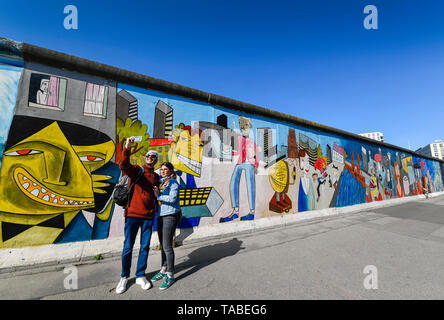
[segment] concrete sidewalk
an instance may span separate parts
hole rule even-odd
[[[5,273],[43,267],[55,266],[65,264],[82,264],[93,260],[99,254],[104,258],[121,255],[123,243],[123,237],[98,240],[20,248],[0,249],[0,273]],[[330,208],[280,216],[264,218],[252,221],[241,221],[203,226],[189,230],[181,230],[180,235],[185,234],[186,238],[182,241],[183,245],[209,240],[244,234],[301,223],[327,219],[337,217],[342,214],[349,214],[402,204],[408,202],[426,199],[424,195],[413,196],[338,208]],[[150,247],[155,248],[158,244],[157,232],[153,233]],[[435,197],[444,195],[444,191],[429,195]],[[135,253],[139,248],[139,240],[136,238]]]

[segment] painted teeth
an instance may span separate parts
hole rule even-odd
[[[20,175],[19,178],[22,182],[21,186],[24,190],[28,190],[29,193],[35,197],[41,200],[49,203],[50,202],[54,204],[63,205],[81,206],[90,205],[94,203],[94,201],[81,201],[70,199],[66,199],[55,194],[49,191],[42,187],[37,183],[23,175]],[[31,183],[34,188],[31,188]]]
[[[176,153],[176,155],[181,162],[182,162],[189,168],[194,172],[200,174],[201,168],[201,163],[195,160],[190,159],[180,154]]]

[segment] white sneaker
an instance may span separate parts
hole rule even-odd
[[[121,278],[116,288],[116,293],[119,294],[120,294],[126,291],[127,284],[128,280],[127,278]]]
[[[141,277],[138,277],[136,280],[136,284],[140,285],[143,290],[147,290],[151,288],[152,286],[151,282],[147,280],[145,276]]]

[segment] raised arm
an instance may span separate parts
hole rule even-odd
[[[121,162],[119,166],[123,173],[125,174],[132,180],[136,178],[139,172],[139,167],[130,163],[131,147],[134,142],[134,137],[131,137],[126,140],[125,146],[123,152],[123,157]]]

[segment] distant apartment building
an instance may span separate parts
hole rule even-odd
[[[434,157],[439,159],[444,160],[444,141],[442,140],[435,140],[434,142],[416,150],[416,152],[422,155],[424,155]]]
[[[384,142],[383,132],[372,132],[370,133],[362,133],[358,135],[364,136],[371,139],[379,141]]]

